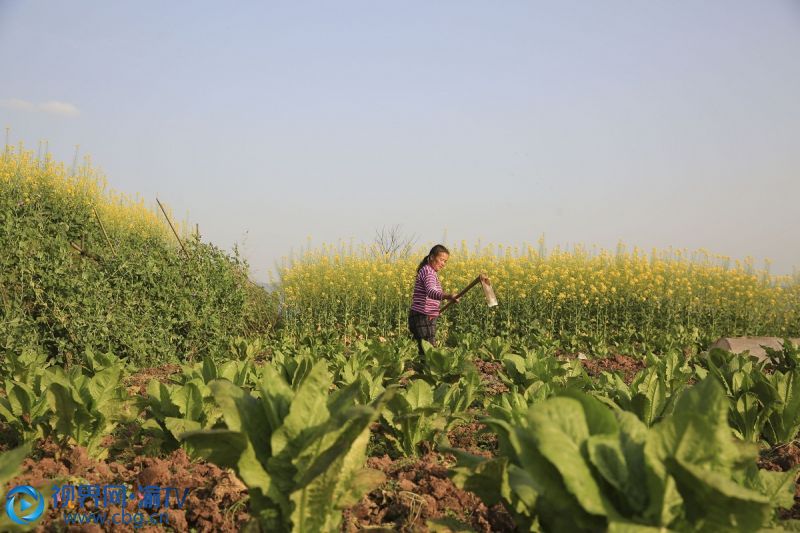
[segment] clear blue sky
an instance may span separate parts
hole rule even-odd
[[[258,279],[292,248],[339,240],[371,241],[377,228],[397,224],[424,243],[443,239],[508,243],[535,242],[544,233],[549,245],[583,243],[614,248],[618,240],[644,247],[701,247],[737,258],[771,259],[773,273],[790,273],[800,260],[800,1],[469,1],[205,2],[0,0],[0,127],[11,127],[11,140],[33,148],[44,138],[57,158],[71,162],[76,143],[103,169],[114,189],[168,202],[178,216],[199,224],[204,237],[225,248],[239,241]]]

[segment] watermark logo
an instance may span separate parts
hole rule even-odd
[[[191,488],[163,487],[158,485],[136,486],[120,484],[111,484],[53,485],[52,490],[52,509],[61,510],[64,521],[67,526],[93,524],[104,526],[124,524],[132,526],[136,529],[150,525],[170,525],[168,509],[173,508],[183,509]]]
[[[171,508],[183,509],[191,488],[163,487],[158,485],[136,486],[120,483],[107,485],[89,484],[76,485],[70,484],[52,486],[52,509],[61,511],[66,526],[94,524],[102,526],[129,525],[136,529],[150,525],[170,525],[170,516],[168,512]],[[6,496],[5,511],[11,521],[23,526],[31,524],[43,516],[45,508],[45,499],[41,492],[31,486],[21,485],[10,490]]]
[[[5,510],[10,519],[16,523],[22,525],[26,525],[32,523],[42,516],[44,509],[44,497],[37,490],[32,487],[27,485],[13,487],[8,493],[6,499]],[[19,505],[17,511],[15,503],[18,499]]]

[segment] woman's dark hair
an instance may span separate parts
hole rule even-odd
[[[417,268],[418,273],[428,262],[430,258],[434,258],[441,253],[445,253],[450,254],[449,250],[443,245],[437,243],[430,251],[428,255],[424,257],[420,263]]]

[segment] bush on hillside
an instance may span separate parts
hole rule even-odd
[[[104,180],[87,164],[71,174],[53,160],[35,160],[29,152],[7,149],[0,159],[0,351],[18,353],[26,349],[42,351],[57,362],[80,363],[86,350],[110,351],[139,365],[193,358],[226,350],[230,337],[262,333],[273,325],[275,308],[270,294],[248,282],[246,264],[237,254],[231,255],[195,236],[184,238],[188,256],[183,253],[164,222],[141,202],[105,190]]]

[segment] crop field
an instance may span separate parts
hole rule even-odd
[[[64,531],[80,522],[90,531],[566,531],[729,531],[798,530],[800,515],[800,350],[788,341],[762,359],[707,347],[720,336],[800,337],[800,280],[705,251],[577,248],[548,250],[543,239],[531,246],[450,244],[451,260],[440,275],[445,290],[457,291],[482,272],[490,277],[500,305],[488,309],[477,289],[441,317],[438,346],[427,345],[421,357],[405,326],[416,267],[423,253],[382,254],[376,246],[325,245],[285,258],[267,291],[248,280],[248,263],[181,227],[177,241],[163,215],[140,200],[114,194],[88,162],[74,168],[7,146],[0,161],[0,497],[18,486],[32,486],[44,499],[43,511],[28,523],[0,513],[0,531]],[[143,506],[151,487],[174,487],[178,501]],[[121,498],[78,488],[121,487]],[[118,525],[110,517],[127,513],[138,518]],[[32,512],[16,506],[14,516]]]

